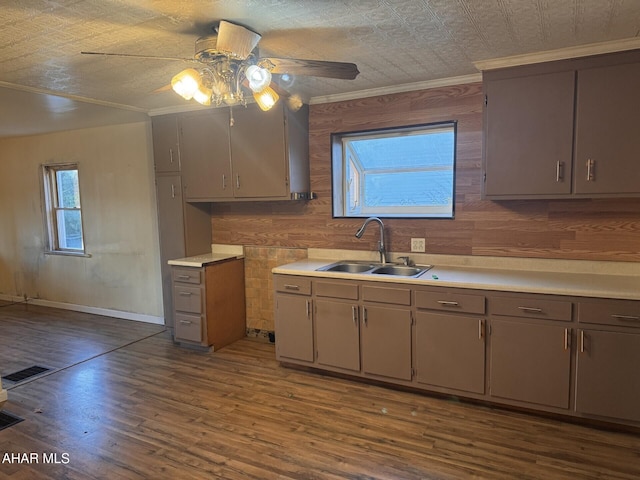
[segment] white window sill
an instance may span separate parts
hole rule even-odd
[[[45,255],[57,255],[62,256],[81,257],[90,258],[93,256],[90,254],[82,252],[60,251],[44,251]]]

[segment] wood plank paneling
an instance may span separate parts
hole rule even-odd
[[[212,210],[213,242],[264,246],[333,248],[363,250],[374,250],[377,240],[377,231],[368,231],[360,241],[353,236],[362,221],[354,219],[334,219],[331,215],[331,174],[330,133],[453,120],[458,120],[456,179],[456,218],[452,220],[386,219],[389,248],[394,251],[408,251],[411,237],[426,237],[427,253],[627,261],[640,261],[640,199],[548,200],[491,202],[481,200],[482,112],[482,86],[478,83],[315,105],[310,107],[310,162],[312,190],[318,194],[318,199],[305,203],[255,203],[226,205],[214,204]]]

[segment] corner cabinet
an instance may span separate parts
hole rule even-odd
[[[483,196],[491,199],[571,198],[640,196],[640,171],[635,164],[640,154],[640,138],[637,134],[636,119],[640,106],[640,94],[636,86],[640,83],[640,50],[487,71],[483,72],[485,96],[483,170]]]
[[[309,187],[308,128],[308,107],[304,106],[296,112],[289,111],[281,101],[271,110],[263,112],[254,104],[243,107],[234,107],[232,112],[227,108],[213,109],[181,115],[180,120],[181,156],[185,197],[188,202],[203,202],[265,200],[288,200],[299,197],[307,198]]]

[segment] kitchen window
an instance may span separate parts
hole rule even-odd
[[[51,164],[42,166],[45,219],[47,234],[47,253],[78,254],[85,255],[82,222],[82,215],[80,199],[78,164]]]
[[[454,208],[456,122],[443,123],[355,132],[332,134],[333,217],[356,217],[453,218]]]

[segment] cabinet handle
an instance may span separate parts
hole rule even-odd
[[[612,314],[611,317],[618,320],[627,321],[640,321],[640,317],[627,315]]]
[[[183,291],[179,292],[179,295],[182,296],[190,296],[193,294],[190,292],[186,292]]]
[[[310,300],[306,300],[306,315],[308,320],[310,317],[310,310],[311,312],[310,305]]]
[[[479,319],[479,327],[478,336],[481,341],[484,338],[485,334],[485,324],[483,319]]]
[[[297,285],[291,284],[285,284],[284,287],[285,289],[290,290],[299,291],[300,289],[301,288]]]
[[[182,320],[179,322],[184,325],[192,324],[193,323],[192,321]]]
[[[177,276],[178,279],[187,280],[191,278],[190,275],[186,275],[182,274]]]
[[[238,173],[236,176],[236,188],[239,189],[240,189],[240,177]]]
[[[569,332],[569,328],[565,328],[564,331],[564,349],[566,352],[569,348],[570,344],[569,338],[570,338]]]
[[[585,352],[585,336],[584,331],[583,329],[580,333],[580,352],[583,353]]]
[[[173,149],[171,148],[169,149],[170,157],[170,163],[172,164],[174,163],[173,154]]]
[[[459,306],[459,303],[455,301],[450,301],[438,300],[437,303],[444,306],[456,307]]]
[[[367,319],[368,321],[367,315],[367,311],[366,307],[363,306],[362,308],[363,318],[363,323],[366,327],[367,325]]]
[[[595,160],[591,159],[588,159],[586,163],[587,169],[587,181],[594,181],[595,179]]]
[[[517,308],[520,310],[530,313],[543,313],[543,311],[541,308],[522,306],[518,306]]]
[[[556,168],[556,182],[560,182],[563,181],[564,173],[564,162],[560,161],[557,161]]]
[[[352,318],[355,326],[356,325],[357,327],[358,317],[358,310],[357,306],[352,306]]]
[[[222,188],[223,190],[226,189],[226,174],[223,174],[222,177]]]
[[[175,198],[176,194],[175,196],[175,186],[173,183],[171,186],[171,194],[172,198]]]

